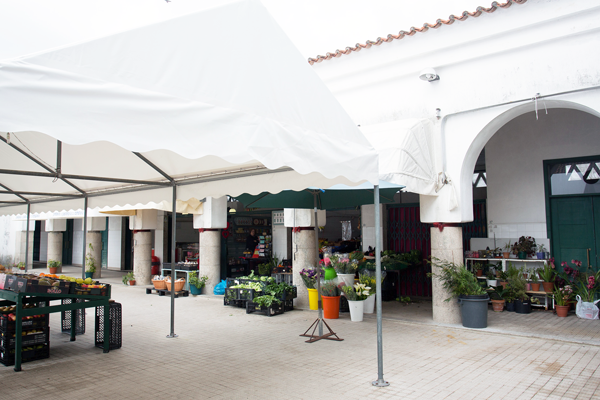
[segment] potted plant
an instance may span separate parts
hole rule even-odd
[[[96,271],[96,261],[91,252],[94,250],[91,242],[88,245],[89,248],[85,258],[85,264],[86,268],[85,273],[86,278],[93,278],[93,275]]]
[[[25,263],[23,262],[19,262],[16,266],[20,271],[24,271],[25,269]]]
[[[359,264],[351,262],[349,258],[343,258],[338,255],[334,255],[329,258],[330,265],[334,268],[337,275],[340,283],[344,282],[346,286],[353,286],[356,269]],[[324,259],[325,264],[327,265],[327,259]]]
[[[318,310],[319,295],[316,288],[316,279],[317,273],[315,269],[309,268],[305,268],[300,271],[300,276],[304,283],[308,291],[309,303],[309,310]]]
[[[510,256],[511,248],[512,246],[510,242],[507,242],[504,246],[503,258],[508,259]]]
[[[537,259],[539,259],[541,260],[546,258],[546,249],[544,245],[543,244],[539,244],[537,247],[537,251],[536,253]]]
[[[541,285],[539,281],[538,274],[537,270],[530,274],[530,281],[531,290],[534,291],[539,291],[540,289],[540,285]]]
[[[131,286],[136,284],[135,277],[133,271],[129,271],[126,275],[123,276],[122,281],[125,285],[129,284]]]
[[[504,271],[499,271],[499,273],[497,275],[497,279],[501,285],[505,288],[506,288],[507,282],[508,277],[506,272]]]
[[[522,314],[526,314],[531,312],[531,302],[529,298],[526,293],[526,288],[527,282],[522,273],[518,273],[513,275],[509,275],[508,281],[508,285],[514,296],[515,300],[515,312]]]
[[[195,296],[202,294],[202,289],[205,285],[209,277],[205,275],[199,277],[197,271],[193,271],[189,273],[189,281],[190,293]]]
[[[364,308],[364,314],[373,314],[374,312],[375,301],[376,285],[376,280],[373,271],[364,271],[359,274],[359,282],[366,286],[371,288],[369,292],[370,294],[365,301]],[[387,271],[382,271],[382,282],[385,277]]]
[[[535,239],[530,236],[524,237],[526,236],[521,236],[518,241],[513,244],[512,249],[513,254],[517,255],[518,259],[524,259],[531,255],[535,252],[536,244]]]
[[[483,275],[483,265],[480,263],[474,263],[473,266],[473,270],[475,271],[475,275],[478,277],[484,276]]]
[[[439,270],[426,274],[430,277],[434,277],[439,280],[444,288],[452,295],[444,301],[449,301],[456,297],[461,305],[462,322],[463,326],[471,328],[483,328],[487,327],[487,305],[489,297],[486,291],[478,281],[476,277],[463,266],[455,263],[434,258],[432,264]]]
[[[570,303],[574,293],[572,288],[570,285],[566,285],[561,288],[556,288],[554,291],[554,298],[556,303],[555,310],[556,308],[556,313],[558,317],[567,317],[570,307]]]
[[[486,282],[488,287],[490,286],[494,287],[497,285],[497,281],[496,276],[493,269],[489,269],[486,275]]]
[[[340,294],[340,290],[334,281],[328,281],[321,287],[322,295],[323,317],[327,319],[339,319]]]
[[[343,286],[342,290],[347,299],[348,300],[351,318],[351,321],[355,322],[359,322],[363,320],[364,308],[364,302],[370,294],[370,287],[366,286],[361,283],[356,283],[352,286]]]
[[[539,275],[542,280],[542,284],[545,292],[553,292],[554,288],[555,272],[555,267],[553,261],[545,264],[543,268],[539,268],[537,271]]]
[[[61,266],[61,262],[57,260],[51,260],[53,259],[49,260],[48,260],[47,264],[49,271],[50,274],[56,274],[58,270]]]
[[[503,297],[509,292],[502,286],[498,285],[491,288],[493,289],[490,294],[492,305],[493,311],[498,312],[502,312],[504,309],[507,300]]]

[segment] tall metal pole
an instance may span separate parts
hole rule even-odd
[[[316,253],[315,260],[315,264],[317,271],[317,284],[318,306],[318,316],[319,320],[318,331],[319,336],[323,336],[323,312],[321,298],[321,293],[320,278],[321,278],[319,262],[320,261],[319,257],[318,228],[318,222],[317,215],[318,217],[317,206],[317,192],[313,190],[314,208],[314,237]]]
[[[389,386],[389,382],[384,381],[383,376],[383,354],[382,331],[382,318],[381,265],[381,256],[380,256],[382,248],[381,233],[380,212],[379,185],[374,185],[374,192],[375,218],[375,239],[376,279],[376,300],[377,322],[377,348],[378,370],[378,380],[372,382],[372,386]]]
[[[175,247],[176,243],[176,185],[173,185],[172,205],[171,240],[171,312],[170,329],[170,333],[166,338],[174,338],[178,336],[174,332],[175,303],[175,281],[176,277],[175,266],[175,255],[176,251]]]
[[[30,204],[28,201],[27,206],[27,220],[26,225],[27,223],[26,232],[26,240],[25,259],[25,270],[27,273],[28,267],[28,262],[29,242],[30,222]]]
[[[87,216],[88,200],[88,196],[84,197],[84,205],[83,228],[83,244],[82,246],[83,250],[82,267],[81,278],[84,279],[85,277],[86,257],[86,253],[87,231]]]

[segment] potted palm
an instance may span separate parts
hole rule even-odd
[[[448,301],[457,297],[461,305],[462,323],[464,327],[475,328],[483,328],[487,327],[487,305],[489,297],[486,291],[478,281],[476,277],[463,266],[455,263],[434,258],[433,265],[440,270],[428,274],[429,277],[435,277],[441,282],[442,286],[450,292],[451,296],[444,301]]]
[[[499,286],[494,286],[492,291],[490,295],[492,304],[493,311],[498,312],[503,312],[506,302],[504,297],[508,292],[503,286],[497,285]]]
[[[366,286],[361,283],[356,283],[352,286],[343,286],[342,290],[347,299],[348,300],[351,318],[351,321],[355,322],[359,322],[363,320],[364,308],[364,302],[370,294],[370,287]]]
[[[209,277],[205,275],[201,276],[198,276],[198,271],[194,271],[189,273],[189,281],[190,293],[195,296],[202,294],[202,289],[205,285]]]
[[[550,262],[545,264],[543,268],[539,268],[537,271],[542,281],[543,288],[545,292],[553,292],[554,287],[555,273],[555,268],[554,264],[551,260]]]
[[[323,316],[327,319],[339,319],[340,295],[340,291],[335,282],[331,281],[327,281],[321,288],[322,294],[321,299],[322,297]]]
[[[50,274],[56,274],[61,265],[61,262],[57,260],[51,260],[48,260],[47,264],[49,271]]]
[[[538,273],[537,270],[530,274],[530,281],[531,290],[534,291],[539,291],[540,289],[540,285],[541,285],[538,277]]]

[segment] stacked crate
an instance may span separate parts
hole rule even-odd
[[[50,345],[49,338],[49,321],[48,314],[22,318],[22,362],[25,362],[48,358]],[[14,313],[9,312],[0,314],[0,363],[6,366],[15,365],[15,341],[16,323],[14,319]]]

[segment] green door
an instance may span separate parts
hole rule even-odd
[[[101,260],[101,267],[103,268],[107,268],[108,250],[108,219],[107,217],[106,224],[106,228],[102,233],[101,239],[102,243]]]
[[[562,270],[560,263],[564,261],[568,262],[570,266],[573,259],[582,261],[582,269],[588,268],[588,252],[590,264],[597,270],[598,266],[597,252],[600,248],[599,242],[600,238],[596,233],[600,233],[600,198],[589,196],[584,197],[573,197],[551,198],[550,202],[552,219],[552,253],[555,258],[557,267]]]

